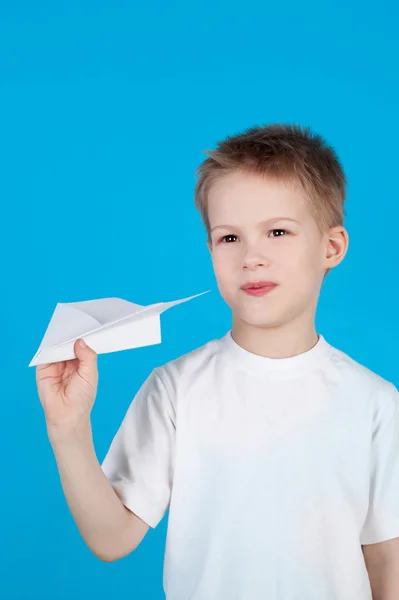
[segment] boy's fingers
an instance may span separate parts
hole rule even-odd
[[[97,353],[85,343],[83,339],[78,339],[75,343],[74,348],[76,356],[79,360],[82,365],[91,365],[96,362],[97,358]],[[81,346],[83,341],[84,347]]]

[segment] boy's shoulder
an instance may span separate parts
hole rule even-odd
[[[220,352],[220,347],[218,343],[218,338],[213,338],[200,345],[155,368],[155,370],[162,379],[167,378],[167,379],[176,380],[182,377],[195,375],[197,373],[203,375],[211,365],[215,356]]]
[[[393,383],[354,358],[344,351],[332,345],[332,351],[330,355],[332,363],[342,376],[343,379],[353,382],[354,385],[358,384],[383,393],[393,394],[398,393],[396,387]]]
[[[345,385],[352,385],[354,390],[359,389],[367,390],[395,397],[398,393],[396,386],[390,381],[380,375],[339,348],[330,344],[329,360],[324,365],[324,369],[333,370],[339,375],[338,379]],[[220,338],[213,338],[201,345],[155,368],[162,379],[167,379],[171,382],[185,377],[202,376],[215,367],[215,358],[221,351]]]

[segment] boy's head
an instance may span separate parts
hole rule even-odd
[[[221,295],[232,309],[235,317],[249,324],[267,327],[276,326],[300,318],[313,319],[322,283],[326,274],[341,262],[347,252],[348,236],[343,224],[346,178],[335,151],[319,136],[300,126],[275,124],[254,128],[218,143],[217,149],[205,151],[210,156],[197,168],[198,179],[195,191],[195,203],[200,212],[205,225],[214,269]],[[250,281],[271,281],[279,284],[266,296],[249,296],[240,287]]]

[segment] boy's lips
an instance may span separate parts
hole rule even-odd
[[[272,288],[278,285],[274,282],[268,281],[251,281],[246,283],[241,286],[241,289],[245,290],[249,289],[268,288]]]
[[[242,291],[247,294],[253,296],[263,296],[267,294],[273,290],[278,285],[274,282],[266,281],[252,281],[245,284],[241,286]]]

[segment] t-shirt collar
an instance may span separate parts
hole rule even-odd
[[[219,346],[222,352],[229,360],[230,367],[234,364],[237,368],[257,374],[275,376],[288,377],[294,374],[300,374],[318,367],[327,357],[332,349],[332,347],[321,334],[318,334],[318,341],[312,348],[302,353],[295,356],[284,358],[270,358],[255,354],[247,350],[241,346],[233,339],[231,329],[223,337],[218,340]]]

